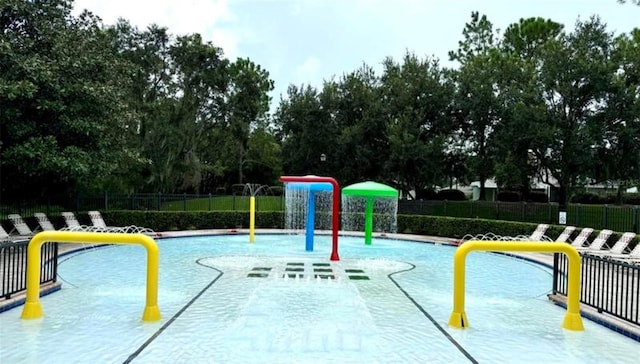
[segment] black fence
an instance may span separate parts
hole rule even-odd
[[[34,212],[42,212],[48,215],[59,216],[62,211],[80,212],[94,210],[106,211],[111,210],[189,211],[223,211],[236,210],[245,211],[249,210],[249,195],[242,193],[227,195],[203,194],[171,194],[151,193],[117,194],[104,193],[95,195],[81,195],[71,198],[47,198],[40,201],[32,201],[11,205],[0,205],[0,220],[6,220],[8,214],[17,213],[26,218],[32,217]],[[555,224],[559,224],[559,207],[557,203],[502,202],[496,201],[450,201],[428,200],[399,200],[398,207],[398,214],[425,215],[488,219]],[[566,213],[566,224],[581,227],[590,227],[598,230],[607,229],[621,232],[628,231],[640,234],[640,207],[635,205],[595,205],[569,204]],[[284,196],[266,193],[256,196],[256,211],[283,211],[285,207]]]
[[[28,241],[20,241],[18,242],[4,242],[0,243],[0,293],[2,298],[8,299],[15,294],[26,290],[26,283],[27,251]],[[58,252],[58,243],[45,243],[42,247],[41,251],[40,284],[56,281],[57,274]]]
[[[581,258],[581,279],[580,302],[596,309],[601,313],[606,313],[636,325],[640,325],[640,265],[634,265],[627,262],[615,260],[593,255],[583,254]],[[554,270],[553,293],[567,296],[567,286],[568,258],[563,254],[554,254]]]
[[[554,224],[559,224],[559,207],[557,203],[502,202],[496,201],[447,201],[425,200],[412,201],[400,200],[398,207],[398,214],[405,214],[444,216],[466,218],[476,218]],[[593,205],[571,204],[567,206],[566,224],[581,227],[590,227],[598,230],[603,229],[609,229],[622,232],[626,231],[640,233],[640,211],[639,206],[631,205],[614,206],[610,205]]]

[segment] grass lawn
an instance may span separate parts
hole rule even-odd
[[[171,201],[167,201],[162,204],[162,211],[249,211],[250,200],[250,196],[213,196],[209,197],[194,199],[183,199]],[[256,211],[280,211],[284,210],[283,196],[256,196]]]

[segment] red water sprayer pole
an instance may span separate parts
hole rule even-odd
[[[340,199],[340,190],[338,182],[333,177],[311,176],[281,176],[280,181],[284,183],[289,182],[311,183],[316,182],[320,182],[331,183],[333,187],[333,204],[332,208],[333,212],[332,221],[332,250],[330,260],[333,261],[339,261],[338,246],[339,217]]]

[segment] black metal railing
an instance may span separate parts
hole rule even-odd
[[[430,200],[400,200],[398,206],[398,214],[424,215],[443,216],[465,218],[476,218],[515,221],[535,223],[557,224],[559,217],[559,205],[554,203],[509,202],[493,201],[452,201]],[[633,205],[596,205],[568,204],[566,214],[566,224],[581,227],[590,227],[596,229],[610,229],[616,231],[627,231],[640,233],[640,207]]]
[[[0,298],[8,299],[15,294],[26,290],[27,254],[28,241],[21,241],[19,242],[4,242],[0,243]],[[41,254],[40,277],[40,284],[52,282],[55,282],[57,277],[58,243],[46,243],[42,245]]]
[[[583,254],[581,258],[581,277],[580,302],[596,309],[601,313],[606,313],[634,324],[640,325],[640,265],[635,265],[628,262],[593,255]],[[567,286],[568,258],[563,254],[554,254],[553,294],[567,295]]]

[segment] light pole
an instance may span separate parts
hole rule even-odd
[[[325,173],[325,167],[324,165],[326,161],[327,157],[325,153],[321,153],[323,154],[320,154],[320,163],[321,161],[320,173],[321,175]]]

